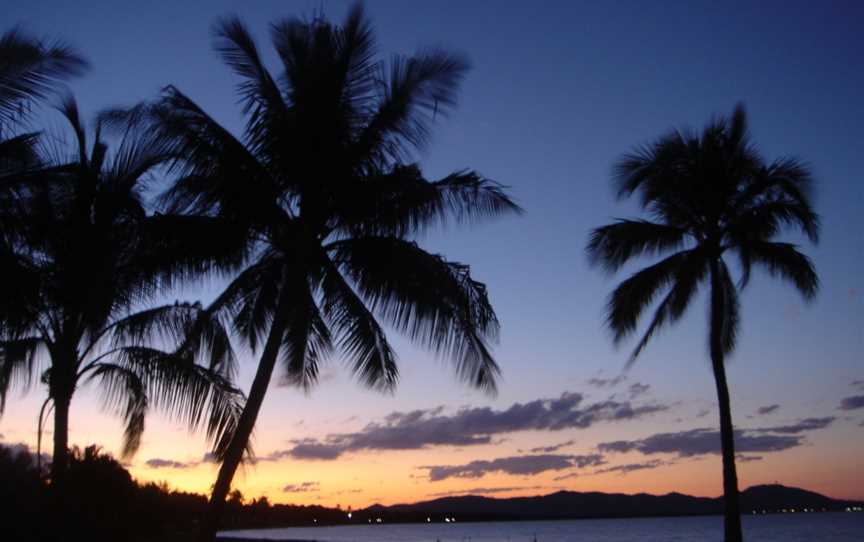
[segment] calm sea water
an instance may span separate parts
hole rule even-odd
[[[627,542],[669,542],[673,541],[722,542],[722,518],[718,516],[700,517],[615,519],[561,521],[431,524],[395,524],[271,529],[223,532],[219,535],[254,538],[265,540],[296,540],[332,542],[534,542]],[[864,542],[864,513],[838,513],[743,516],[745,539],[749,542]]]

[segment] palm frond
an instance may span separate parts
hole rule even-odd
[[[362,156],[378,156],[382,159],[403,159],[409,156],[412,149],[423,149],[429,138],[431,124],[438,115],[446,116],[455,105],[458,88],[470,66],[468,60],[461,55],[439,50],[429,49],[410,56],[395,56],[390,60],[389,73],[382,64],[377,91],[379,98],[375,111],[358,137],[356,154]]]
[[[738,292],[726,263],[721,260],[718,265],[718,269],[720,276],[719,284],[722,289],[723,305],[724,309],[720,329],[720,342],[724,354],[728,355],[732,353],[736,345],[736,341],[740,322],[740,308],[738,298]]]
[[[270,140],[280,132],[279,127],[285,123],[288,117],[288,111],[280,90],[261,60],[256,44],[245,25],[235,16],[219,20],[213,27],[214,47],[224,61],[241,79],[237,89],[243,105],[243,111],[247,116],[246,135],[252,149],[267,149],[279,143]],[[273,155],[265,151],[264,155]]]
[[[59,87],[62,82],[72,77],[82,74],[88,66],[87,62],[73,49],[62,42],[46,43],[27,34],[19,28],[14,28],[0,36],[0,125],[7,123],[26,115],[31,102],[45,98]]]
[[[640,270],[619,284],[610,296],[607,305],[607,324],[613,333],[613,339],[616,344],[635,331],[639,318],[643,312],[663,289],[674,282],[682,266],[689,260],[698,256],[694,249],[676,253],[655,264]],[[665,310],[662,317],[665,318]]]
[[[749,258],[752,263],[763,266],[773,276],[778,276],[792,283],[805,299],[809,300],[816,296],[819,286],[819,280],[812,262],[808,257],[797,250],[797,246],[791,243],[773,242],[761,242],[756,241],[746,244],[746,250]]]
[[[811,204],[813,180],[809,167],[797,160],[788,158],[778,160],[766,167],[759,168],[750,181],[740,192],[733,203],[736,218],[744,222],[751,221],[769,221],[776,225],[781,224],[797,228],[807,236],[814,243],[818,242],[820,221]],[[768,236],[762,238],[767,240]]]
[[[141,244],[135,256],[135,266],[144,277],[156,277],[166,291],[189,281],[209,276],[228,277],[242,268],[249,253],[248,232],[223,218],[197,215],[158,214],[147,217],[140,228]]]
[[[272,254],[265,254],[253,264],[242,271],[225,289],[213,303],[217,310],[233,319],[234,332],[244,340],[254,354],[268,332],[277,308],[281,284],[288,264],[283,257]]]
[[[90,164],[87,150],[87,144],[86,131],[83,125],[79,112],[77,102],[71,93],[64,93],[59,102],[56,108],[68,122],[74,133],[77,153],[77,162],[82,167],[86,167]]]
[[[141,440],[145,427],[145,421],[148,405],[146,385],[138,374],[130,368],[115,364],[107,363],[100,363],[92,372],[90,380],[99,378],[104,408],[115,412],[124,419],[125,426],[122,453],[122,457],[127,459],[133,456],[140,446]]]
[[[334,265],[328,261],[325,265],[321,288],[323,299],[322,309],[324,316],[336,333],[338,348],[349,357],[353,371],[366,386],[392,392],[397,383],[399,375],[396,356],[387,339],[386,334],[372,314]]]
[[[178,302],[151,308],[134,313],[114,322],[104,331],[111,334],[111,341],[114,348],[160,344],[175,350],[218,373],[230,380],[236,372],[236,361],[227,330],[223,326],[213,307],[204,308],[198,303],[182,303]]]
[[[105,404],[110,408],[123,407],[122,413],[132,428],[143,427],[143,421],[138,426],[137,418],[141,405],[141,397],[147,398],[145,408],[151,406],[163,412],[171,418],[186,425],[191,432],[203,427],[207,437],[216,450],[225,442],[236,429],[243,404],[242,394],[220,374],[197,364],[183,352],[171,353],[152,348],[135,346],[122,348],[117,352],[113,363],[98,363],[90,378],[102,378]],[[130,437],[128,450],[134,453],[136,441]],[[135,414],[127,416],[126,411]],[[134,430],[129,436],[136,436]]]
[[[471,384],[491,393],[495,392],[495,378],[500,372],[488,348],[488,342],[497,340],[499,323],[489,301],[485,286],[472,278],[468,267],[428,253],[414,243],[395,238],[367,237],[336,242],[327,247],[332,257],[344,274],[354,283],[356,290],[374,312],[420,345],[454,361],[459,376]]]
[[[0,341],[0,416],[5,409],[7,393],[12,386],[19,386],[26,390],[30,385],[34,373],[38,371],[38,357],[45,347],[44,339],[37,337],[26,337],[22,338],[5,340]]]
[[[344,224],[345,229],[359,235],[402,236],[419,233],[432,226],[446,223],[451,220],[468,224],[484,219],[510,213],[520,214],[522,210],[505,192],[505,187],[472,171],[460,171],[434,182],[426,181],[417,165],[397,165],[385,174],[373,176],[353,189],[349,186],[338,196],[340,201],[339,218]]]
[[[626,367],[628,368],[633,365],[652,337],[665,325],[674,323],[682,317],[699,288],[700,283],[705,277],[708,267],[704,252],[698,250],[694,250],[689,252],[674,274],[672,286],[657,307],[651,322],[632,352]]]
[[[9,195],[10,191],[14,191],[17,183],[29,177],[25,174],[31,173],[34,168],[39,165],[39,157],[35,147],[40,134],[34,133],[27,133],[8,137],[4,139],[0,138],[0,202]]]
[[[592,263],[601,265],[609,272],[616,271],[631,259],[645,255],[654,255],[665,251],[679,249],[683,244],[688,235],[687,231],[679,227],[642,220],[627,220],[619,219],[615,223],[594,229],[591,234],[587,248],[589,259]]]
[[[283,361],[285,365],[285,375],[287,382],[301,387],[308,391],[317,381],[320,365],[333,350],[332,335],[314,299],[306,278],[301,276],[283,284],[282,288],[289,288],[290,314],[284,335],[281,350]]]

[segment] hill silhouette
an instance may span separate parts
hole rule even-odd
[[[504,498],[495,498],[471,495],[446,497],[417,503],[388,506],[374,505],[354,514],[359,520],[380,518],[388,522],[442,521],[445,517],[468,521],[604,518],[721,514],[723,510],[723,498],[698,497],[677,493],[663,495],[561,491],[543,496]],[[774,513],[795,510],[833,511],[861,505],[855,502],[834,499],[811,491],[775,484],[754,486],[741,492],[741,500],[744,513]]]

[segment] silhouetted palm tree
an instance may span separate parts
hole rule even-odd
[[[746,286],[754,263],[791,282],[806,299],[812,298],[818,290],[818,278],[811,262],[795,245],[773,240],[787,227],[799,228],[814,244],[818,239],[819,219],[810,206],[811,175],[807,167],[795,159],[781,158],[769,164],[762,159],[749,140],[745,110],[739,104],[730,119],[719,119],[709,124],[701,134],[673,132],[623,158],[616,166],[615,180],[620,198],[638,193],[641,206],[652,220],[621,220],[593,231],[588,246],[589,257],[613,273],[633,258],[673,251],[672,255],[624,280],[609,297],[607,322],[617,343],[635,331],[640,316],[664,290],[650,323],[632,355],[631,364],[655,332],[664,325],[679,320],[702,283],[710,285],[710,354],[718,395],[723,461],[726,541],[742,540],[731,408],[723,360],[734,350],[739,322],[738,291]],[[736,286],[723,257],[728,253],[736,253],[743,272]]]
[[[212,540],[234,475],[250,437],[279,354],[288,380],[307,388],[317,380],[319,362],[338,349],[365,385],[391,390],[398,378],[396,359],[380,321],[384,321],[422,345],[454,360],[460,376],[479,388],[493,392],[498,368],[487,346],[497,336],[498,324],[484,285],[471,278],[468,267],[423,250],[412,238],[447,219],[464,222],[520,210],[497,184],[466,169],[434,182],[425,179],[418,166],[402,162],[427,140],[431,121],[452,109],[458,84],[468,68],[465,59],[432,49],[410,57],[397,56],[388,64],[375,60],[373,32],[358,6],[353,8],[341,28],[319,19],[310,22],[288,19],[271,25],[271,36],[284,70],[277,79],[264,67],[252,37],[238,19],[224,19],[215,26],[215,49],[242,80],[238,88],[247,118],[245,136],[238,140],[177,89],[168,87],[160,101],[132,112],[131,117],[149,118],[182,161],[174,165],[180,178],[164,196],[167,212],[210,220],[208,239],[216,239],[244,257],[242,270],[215,302],[253,351],[264,345],[259,364],[237,432],[222,463],[200,539]]]
[[[161,251],[166,235],[158,220],[147,216],[140,194],[149,175],[167,159],[153,139],[127,131],[113,154],[101,138],[98,125],[90,147],[74,101],[67,97],[59,107],[74,131],[74,154],[70,157],[59,149],[51,167],[44,159],[42,168],[16,190],[15,206],[7,213],[9,249],[0,290],[0,409],[0,413],[11,385],[27,385],[45,360],[48,369],[41,373],[54,409],[52,484],[61,489],[68,462],[69,405],[78,386],[95,380],[101,387],[106,408],[117,412],[125,421],[123,455],[130,456],[139,445],[148,406],[158,407],[193,428],[203,425],[218,451],[223,435],[232,433],[242,407],[242,395],[229,384],[235,362],[228,335],[211,313],[196,304],[180,303],[145,308],[169,285],[173,271]]]

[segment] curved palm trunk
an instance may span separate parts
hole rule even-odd
[[[245,452],[271,378],[285,331],[288,323],[287,306],[284,295],[277,308],[252,386],[239,421],[237,429],[230,443],[220,468],[218,475],[198,537],[199,542],[214,542],[226,500],[233,478]]]
[[[711,314],[710,347],[712,365],[718,397],[722,454],[724,499],[724,530],[726,542],[741,542],[743,538],[741,523],[740,504],[735,458],[734,435],[729,392],[725,372],[723,347],[721,338],[726,319],[725,295],[719,276],[718,263],[715,259],[711,264]]]

